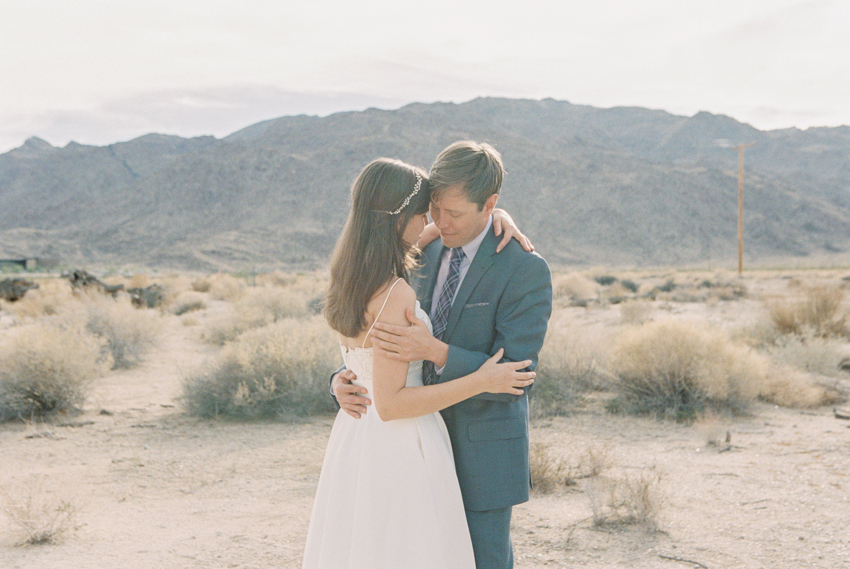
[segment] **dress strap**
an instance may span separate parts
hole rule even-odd
[[[388,301],[390,295],[393,289],[399,282],[403,280],[402,278],[398,278],[390,287],[383,304],[379,312],[376,316],[365,337],[364,338],[363,343],[361,347],[365,348],[365,344],[367,339],[378,320],[380,316]]]

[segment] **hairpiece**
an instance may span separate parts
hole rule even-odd
[[[417,176],[417,181],[411,194],[407,196],[399,208],[392,212],[388,211],[382,212],[392,215],[397,215],[408,205],[410,201],[420,190],[422,182],[422,178],[419,172],[415,172],[416,178]]]

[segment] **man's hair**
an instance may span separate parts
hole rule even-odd
[[[440,153],[431,168],[429,175],[432,200],[439,199],[448,187],[461,185],[469,201],[478,204],[480,212],[489,196],[499,193],[505,172],[499,152],[489,144],[466,140],[453,143]]]

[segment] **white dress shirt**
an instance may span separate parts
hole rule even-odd
[[[484,230],[472,241],[461,247],[464,252],[464,257],[461,262],[459,269],[459,280],[452,299],[452,304],[458,292],[476,254],[487,233],[492,226],[493,219],[491,214]],[[431,311],[430,317],[433,321],[443,287],[448,277],[448,273],[450,265],[451,249],[448,248],[443,252],[432,298]]]

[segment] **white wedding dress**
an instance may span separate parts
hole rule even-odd
[[[447,429],[439,413],[414,418],[383,422],[376,411],[374,402],[359,420],[339,411],[328,442],[309,526],[303,562],[303,569],[475,569],[474,558]],[[365,387],[372,399],[372,348],[341,348],[346,366],[357,375],[355,384]],[[410,363],[406,386],[422,386],[422,362]],[[416,315],[430,324],[429,318],[416,302]]]

